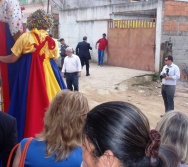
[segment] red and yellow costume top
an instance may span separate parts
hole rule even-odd
[[[62,89],[66,88],[58,68],[54,60],[59,56],[58,50],[58,46],[55,41],[51,38],[45,30],[40,30],[34,29],[29,32],[22,34],[11,49],[14,54],[19,57],[18,61],[16,63],[16,70],[11,75],[15,75],[12,79],[10,84],[11,96],[10,105],[8,113],[13,116],[17,118],[18,132],[19,141],[24,137],[33,136],[36,134],[41,132],[43,128],[43,120],[46,108],[47,108],[50,102],[56,94],[58,92]]]

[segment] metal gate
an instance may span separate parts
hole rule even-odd
[[[140,20],[117,20],[109,21],[108,24],[108,61],[107,61],[109,65],[117,66],[135,69],[151,71],[154,71],[154,57],[155,35],[156,32],[155,27],[155,19],[144,19]]]

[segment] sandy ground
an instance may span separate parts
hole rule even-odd
[[[90,76],[86,78],[85,65],[82,74],[82,75],[79,81],[80,88],[80,92],[82,92],[88,99],[90,107],[91,108],[103,102],[110,101],[119,100],[129,102],[135,105],[141,109],[146,115],[149,119],[152,128],[156,127],[156,124],[160,118],[160,115],[164,114],[164,106],[162,98],[160,91],[161,84],[156,82],[151,82],[143,85],[133,84],[134,77],[146,74],[152,74],[152,72],[136,70],[124,68],[119,67],[107,66],[100,67],[95,64],[90,64]],[[178,82],[177,90],[175,97],[175,110],[177,110],[187,114],[188,116],[188,83]]]

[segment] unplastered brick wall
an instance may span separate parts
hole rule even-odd
[[[164,2],[164,18],[163,27],[163,31],[170,31],[187,32],[188,30],[188,2],[178,1],[172,1],[169,0]]]
[[[162,42],[169,41],[167,40],[171,39],[172,45],[172,54],[174,58],[174,62],[181,68],[179,69],[183,69],[188,66],[188,4],[187,0],[176,1],[174,0],[164,0],[163,10],[163,14],[162,35]]]

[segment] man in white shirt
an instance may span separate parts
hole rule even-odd
[[[164,102],[165,108],[165,112],[167,112],[171,110],[174,110],[174,98],[176,83],[176,79],[177,81],[180,77],[180,71],[178,66],[173,63],[173,58],[172,56],[168,56],[166,57],[165,58],[165,64],[166,64],[163,68],[160,75],[162,79],[162,87],[161,91]]]
[[[67,47],[65,50],[67,56],[65,57],[63,66],[62,71],[62,76],[66,78],[67,88],[72,91],[75,90],[73,91],[77,91],[79,90],[78,83],[78,77],[82,76],[81,75],[81,65],[80,58],[76,55],[72,53],[74,52],[72,47]],[[74,90],[73,88],[74,86]]]

